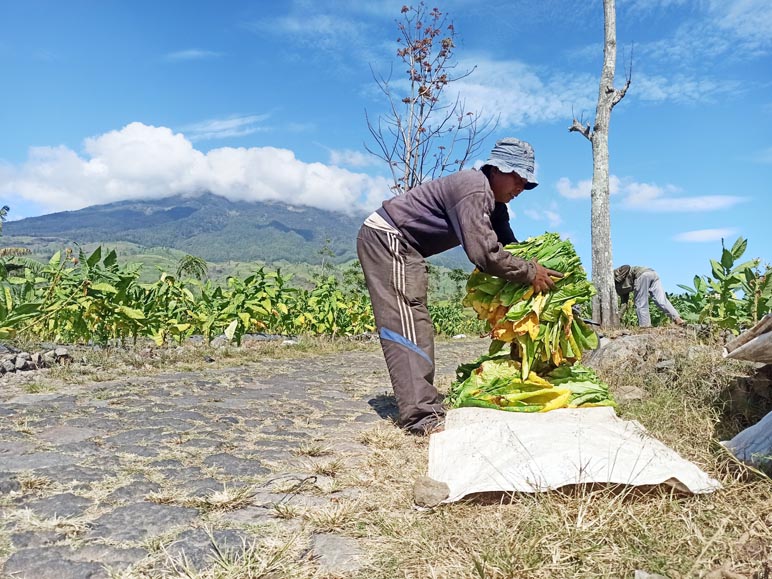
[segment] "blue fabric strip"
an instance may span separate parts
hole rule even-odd
[[[392,341],[401,345],[418,354],[428,361],[431,365],[433,363],[429,356],[413,342],[401,335],[384,327],[382,327],[379,332],[380,338]]]

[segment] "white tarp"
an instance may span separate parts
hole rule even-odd
[[[560,409],[544,413],[520,413],[478,408],[462,408],[450,410],[446,416],[445,430],[430,436],[428,477],[448,484],[450,495],[444,502],[456,501],[469,494],[481,492],[540,492],[575,484],[598,483],[624,484],[633,486],[667,484],[691,493],[710,493],[721,487],[720,483],[647,433],[640,423],[618,419],[612,407]]]
[[[720,442],[741,461],[752,466],[760,468],[772,474],[772,411],[760,421],[754,425],[742,431],[729,441]]]

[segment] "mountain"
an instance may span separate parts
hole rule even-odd
[[[356,236],[365,214],[350,215],[308,207],[292,206],[277,202],[241,202],[210,194],[194,197],[177,196],[151,200],[124,201],[6,222],[3,226],[2,245],[29,247],[98,243],[109,246],[118,242],[128,242],[147,248],[170,248],[201,257],[211,262],[243,261],[306,263],[320,263],[322,253],[333,263],[342,263],[356,258]],[[431,259],[437,265],[469,269],[470,265],[459,249]]]

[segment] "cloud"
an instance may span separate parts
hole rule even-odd
[[[329,67],[331,58],[337,66],[346,66],[346,62],[354,58],[367,62],[374,59],[372,47],[372,37],[365,21],[356,18],[357,14],[338,6],[335,12],[326,11],[324,5],[318,6],[314,3],[296,2],[291,5],[288,14],[279,17],[262,19],[244,24],[245,28],[255,33],[274,36],[281,39],[280,48],[296,58],[307,60],[324,60]]]
[[[680,192],[679,188],[672,185],[667,185],[663,187],[654,184],[642,183],[626,183],[623,187],[624,198],[622,204],[624,208],[638,211],[679,213],[684,212],[705,212],[726,209],[744,201],[743,197],[725,195],[689,196],[672,196]]]
[[[565,198],[574,199],[590,198],[591,194],[591,180],[578,181],[576,185],[572,185],[571,181],[567,178],[564,177],[559,179],[556,184],[556,188],[559,194]]]
[[[648,13],[654,11],[660,11],[673,6],[681,6],[686,5],[694,0],[628,0],[620,2],[620,6],[627,8],[632,13]]]
[[[563,223],[562,217],[554,209],[540,210],[527,209],[523,211],[525,216],[534,221],[547,221],[550,228],[553,229]]]
[[[672,238],[676,241],[698,243],[705,242],[712,242],[727,238],[736,234],[738,230],[735,228],[717,228],[715,229],[706,229],[689,231],[678,234]]]
[[[759,53],[767,53],[772,45],[772,11],[767,0],[709,0],[709,16],[719,29],[726,31],[732,35],[746,50]]]
[[[644,101],[659,103],[667,101],[683,104],[714,102],[719,98],[724,98],[736,95],[744,90],[743,84],[738,81],[706,78],[699,78],[682,74],[677,74],[669,78],[661,75],[648,76],[644,73],[636,73],[629,94]]]
[[[687,212],[703,212],[727,209],[745,201],[744,197],[725,195],[688,196],[680,195],[681,191],[678,187],[671,185],[662,186],[650,183],[641,183],[611,175],[609,179],[610,194],[619,194],[622,198],[621,204],[622,208],[648,212],[668,212],[672,213]],[[590,198],[591,192],[591,180],[583,180],[573,184],[570,179],[563,177],[556,184],[556,189],[561,196],[571,199],[583,199]]]
[[[74,210],[91,205],[131,199],[161,198],[173,195],[193,195],[208,191],[235,201],[281,201],[286,203],[347,212],[372,209],[389,194],[389,184],[386,180],[319,163],[306,163],[296,158],[292,151],[270,147],[256,148],[216,148],[204,153],[196,149],[184,135],[165,127],[155,127],[136,122],[117,130],[85,140],[83,156],[63,146],[31,148],[26,162],[19,166],[5,165],[0,173],[0,194],[33,202],[46,211]]]
[[[362,168],[385,164],[382,160],[369,153],[365,153],[358,151],[346,149],[347,150],[329,150],[329,161],[331,165]]]
[[[703,64],[714,59],[746,60],[767,55],[772,48],[772,11],[767,0],[704,0],[700,2],[684,2],[680,0],[634,0],[631,4],[631,13],[642,12],[653,14],[661,13],[667,8],[685,6],[683,10],[669,12],[669,16],[681,22],[672,36],[653,42],[636,45],[636,51],[646,57],[659,59],[688,66],[696,62]]]
[[[597,80],[592,74],[548,73],[515,60],[494,60],[480,54],[458,61],[458,71],[475,70],[470,75],[449,85],[449,101],[460,95],[468,111],[483,112],[489,116],[500,115],[500,127],[505,128],[519,128],[530,124],[570,119],[573,111],[578,114],[583,110],[594,110],[597,87]]]
[[[258,126],[258,124],[268,119],[271,115],[265,114],[257,115],[235,116],[222,119],[212,119],[188,125],[180,129],[192,142],[244,136],[268,129]]]
[[[570,179],[564,177],[559,179],[556,184],[556,188],[559,194],[565,198],[574,199],[591,198],[592,179],[579,181],[575,186],[571,183]],[[609,176],[609,186],[610,194],[614,195],[618,193],[620,189],[620,179],[614,175]]]
[[[176,62],[198,60],[206,60],[221,57],[222,53],[212,51],[195,49],[187,49],[189,50],[184,50],[168,53],[164,57],[164,59],[171,62]]]

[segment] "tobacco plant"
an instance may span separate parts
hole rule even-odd
[[[686,292],[679,301],[682,317],[688,321],[706,324],[737,333],[755,324],[761,317],[772,310],[772,270],[768,264],[762,269],[758,258],[737,263],[747,250],[747,240],[739,236],[730,249],[726,248],[722,238],[722,252],[720,260],[710,259],[711,275],[695,276],[693,287],[678,284]]]

